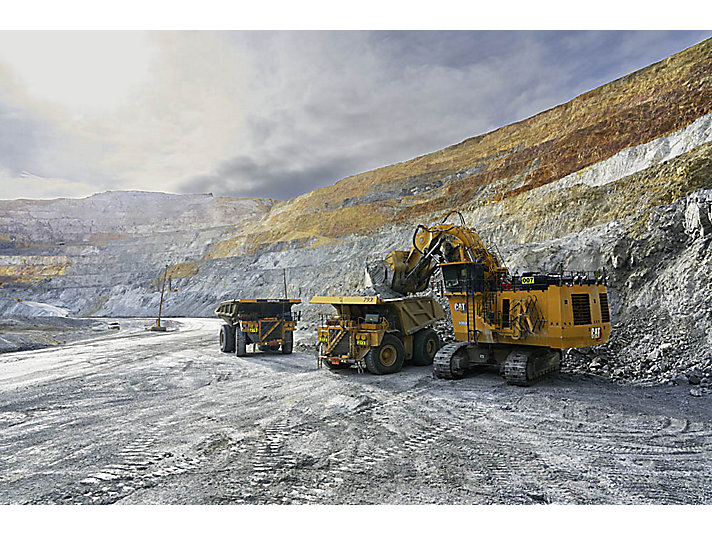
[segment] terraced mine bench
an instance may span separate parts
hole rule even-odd
[[[215,311],[216,315],[225,321],[220,330],[220,350],[227,353],[234,352],[238,356],[245,356],[247,344],[252,344],[262,350],[268,350],[280,347],[283,354],[291,354],[293,349],[293,333],[297,322],[301,317],[301,311],[296,317],[291,310],[293,305],[301,303],[301,299],[241,299],[221,302]]]

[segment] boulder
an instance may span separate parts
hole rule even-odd
[[[691,370],[693,371],[688,371],[687,376],[687,378],[690,384],[695,385],[699,385],[701,382],[702,376],[700,372],[696,370]]]

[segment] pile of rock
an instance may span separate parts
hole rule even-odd
[[[452,342],[456,341],[454,334],[452,320],[448,300],[447,298],[436,293],[431,294],[437,302],[442,306],[445,313],[445,316],[443,320],[436,323],[433,328],[437,333],[440,338],[441,346]]]
[[[693,386],[689,393],[694,396],[700,396],[712,393],[712,352],[694,354],[693,349],[694,345],[683,339],[656,344],[649,336],[643,335],[635,344],[637,350],[620,351],[615,349],[620,337],[625,337],[626,325],[618,325],[621,331],[619,335],[615,329],[610,346],[594,347],[566,350],[561,368],[569,372],[602,376],[621,383],[641,384],[648,385],[660,384],[684,386]]]

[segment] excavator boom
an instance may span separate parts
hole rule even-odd
[[[395,250],[388,255],[382,264],[378,262],[367,265],[367,273],[374,288],[383,287],[404,295],[421,292],[426,289],[435,270],[440,263],[464,262],[473,262],[482,263],[489,276],[506,273],[498,256],[489,250],[475,230],[466,226],[463,217],[459,212],[453,211],[448,214],[440,224],[434,226],[418,225],[414,233],[410,251]],[[453,214],[459,215],[461,224],[448,224],[447,219]]]

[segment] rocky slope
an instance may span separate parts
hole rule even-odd
[[[285,202],[254,199],[224,199],[203,195],[172,195],[115,191],[81,199],[0,201],[0,313],[12,313],[19,298],[61,307],[76,315],[143,316],[155,314],[158,302],[158,280],[167,264],[172,288],[165,301],[168,315],[211,315],[218,300],[235,297],[278,296],[282,293],[282,269],[286,269],[290,296],[306,299],[315,294],[353,293],[363,288],[363,263],[384,257],[393,248],[408,247],[416,223],[436,221],[451,209],[459,208],[489,243],[496,243],[510,269],[607,269],[615,334],[608,346],[597,351],[572,352],[567,359],[569,367],[625,380],[689,382],[703,394],[712,374],[711,261],[709,247],[712,237],[712,40],[707,41],[531,118],[419,158],[341,180],[334,185]],[[303,307],[309,320],[321,311],[316,307]]]

